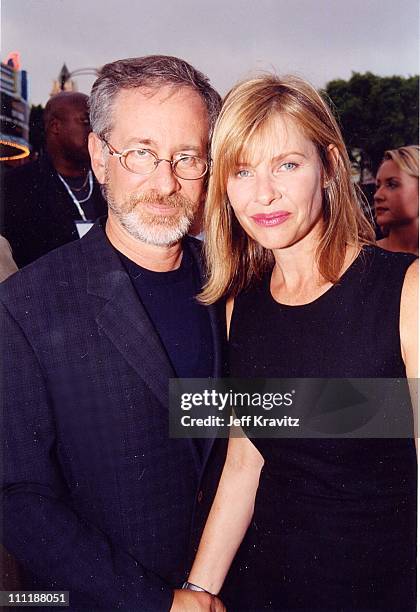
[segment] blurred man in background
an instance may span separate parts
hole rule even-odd
[[[46,143],[45,150],[37,160],[7,173],[4,178],[3,193],[3,222],[2,233],[10,243],[14,259],[19,268],[28,264],[50,251],[82,236],[99,216],[106,214],[106,204],[91,170],[87,142],[91,130],[88,111],[88,95],[76,92],[63,92],[51,98],[45,107],[44,118]]]

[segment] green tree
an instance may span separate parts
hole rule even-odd
[[[333,80],[326,85],[325,92],[332,102],[336,112],[350,156],[353,160],[358,159],[362,172],[366,168],[376,171],[385,150],[405,145],[418,143],[418,121],[419,107],[418,98],[419,76],[405,78],[400,76],[380,77],[368,72],[364,74],[354,73],[349,80]]]

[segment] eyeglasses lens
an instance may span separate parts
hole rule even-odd
[[[125,167],[132,172],[141,175],[151,174],[157,167],[157,159],[147,150],[140,149],[127,152],[125,159]],[[172,164],[173,172],[180,178],[192,180],[200,178],[207,172],[207,162],[200,158],[193,156],[184,156]]]

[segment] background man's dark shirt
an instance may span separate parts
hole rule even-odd
[[[3,178],[3,207],[0,233],[4,235],[11,244],[14,259],[19,269],[54,249],[79,238],[75,220],[82,220],[79,212],[47,156],[43,154],[35,161],[8,172]],[[101,194],[99,186],[94,178],[92,197],[82,206],[88,219],[93,220],[107,213],[107,206]]]

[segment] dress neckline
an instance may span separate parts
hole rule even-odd
[[[337,282],[330,287],[318,297],[311,301],[306,303],[293,305],[283,303],[274,298],[271,291],[271,283],[272,269],[266,278],[266,285],[270,301],[275,305],[285,309],[308,309],[317,305],[336,293],[336,290],[342,286],[343,281],[347,280],[349,276],[353,275],[354,270],[358,268],[358,264],[367,251],[368,246],[363,246],[360,250],[358,254],[341,276]]]

